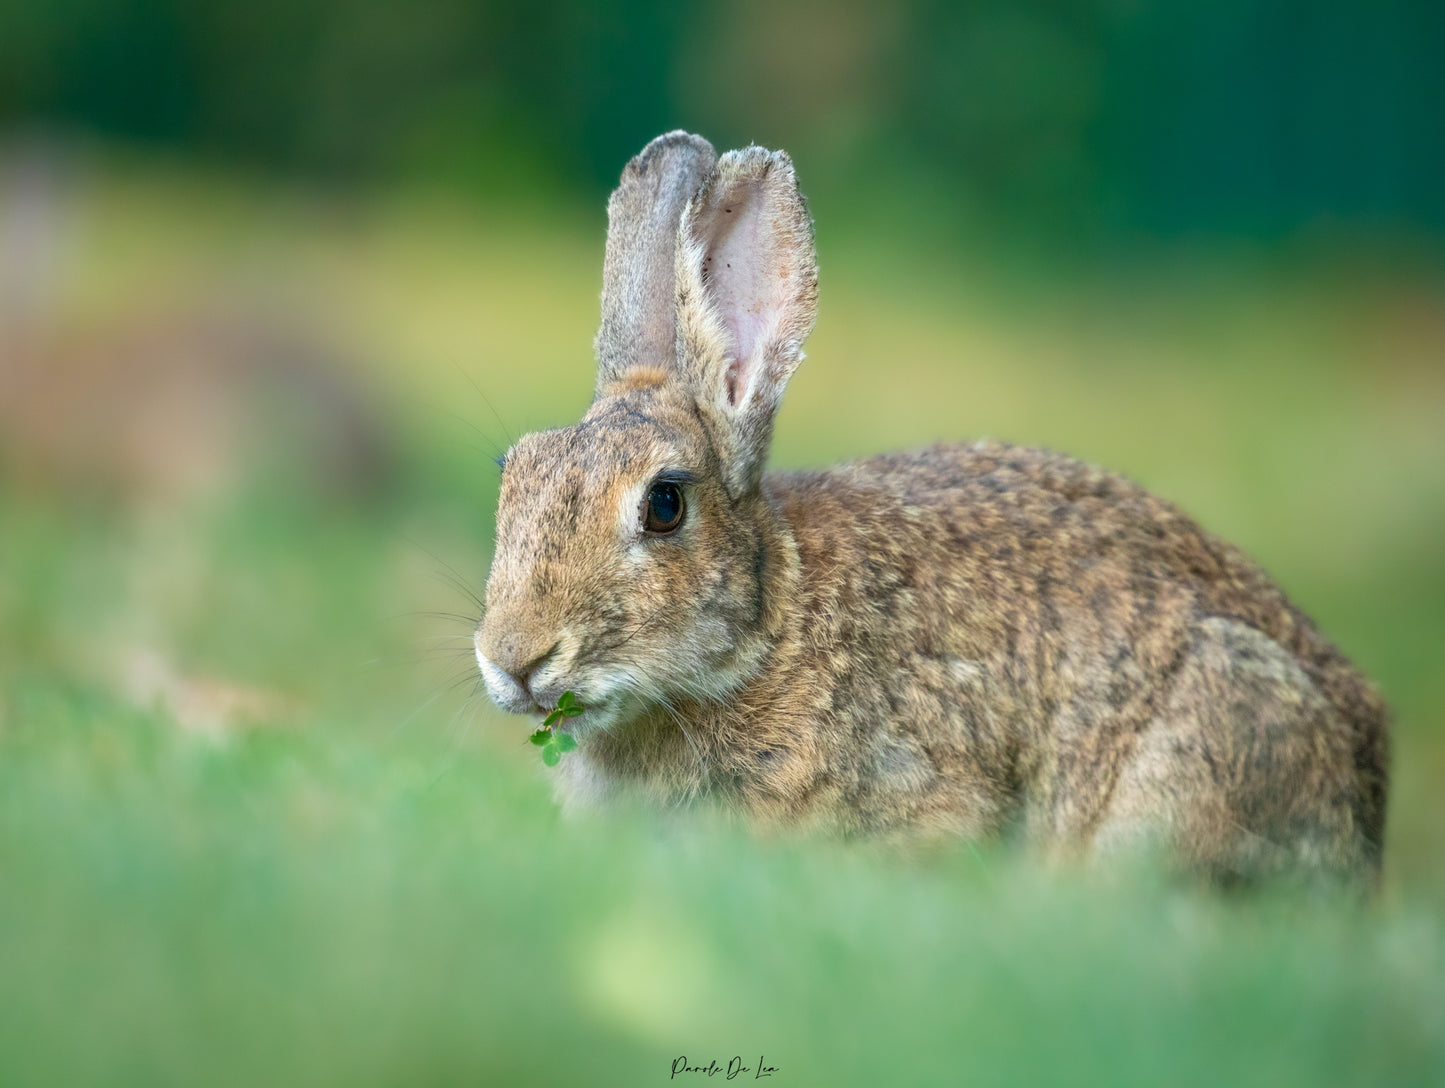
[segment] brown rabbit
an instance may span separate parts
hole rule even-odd
[[[524,436],[505,457],[494,558],[475,647],[488,692],[502,709],[534,714],[570,688],[589,710],[574,721],[580,749],[559,768],[562,794],[573,805],[631,786],[669,804],[713,797],[766,825],[824,826],[850,834],[994,835],[1012,826],[1050,854],[1096,854],[1156,842],[1189,867],[1223,878],[1298,869],[1370,881],[1380,868],[1387,776],[1386,708],[1369,684],[1246,556],[1130,482],[1055,453],[986,443],[888,455],[819,472],[763,475],[775,411],[815,320],[817,276],[811,223],[788,156],[751,147],[717,157],[706,140],[676,131],[653,140],[627,167],[609,205],[596,400],[577,426]]]

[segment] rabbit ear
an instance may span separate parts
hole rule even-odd
[[[675,291],[676,287],[675,252],[679,220],[685,206],[713,169],[717,154],[706,140],[679,130],[657,137],[629,162],[608,205],[609,226],[604,261],[601,325],[594,344],[599,364],[598,393],[633,366],[672,370],[676,357]]]
[[[707,184],[693,198],[682,218],[678,256],[678,319],[683,367],[722,461],[728,490],[735,498],[758,486],[771,437],[773,418],[789,378],[803,358],[802,347],[816,318],[817,266],[811,221],[788,155],[754,146],[724,154]]]

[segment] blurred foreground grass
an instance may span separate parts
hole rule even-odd
[[[1248,549],[1383,687],[1399,712],[1385,892],[1369,909],[1285,894],[1223,899],[1131,874],[1044,873],[1000,850],[896,854],[819,842],[760,842],[730,825],[625,812],[585,823],[560,822],[524,727],[469,699],[468,601],[446,568],[481,587],[496,489],[490,455],[521,430],[573,420],[588,400],[602,215],[531,223],[416,199],[346,207],[166,174],[121,171],[76,192],[50,311],[58,326],[98,330],[216,305],[305,314],[377,403],[397,462],[389,484],[368,500],[339,499],[307,483],[284,443],[213,489],[159,498],[84,491],[12,470],[0,486],[0,1083],[662,1083],[674,1058],[767,1060],[778,1084],[1029,1083],[1438,1083],[1445,1075],[1444,808],[1434,787],[1445,771],[1445,566],[1438,557],[1445,517],[1445,324],[1438,281],[1195,264],[1092,284],[997,287],[984,262],[911,256],[819,226],[824,279],[821,324],[780,419],[774,463],[804,465],[942,438],[997,437],[1058,447],[1133,475]]]

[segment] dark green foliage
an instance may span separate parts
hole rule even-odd
[[[1217,235],[1275,239],[1326,220],[1366,234],[1445,229],[1445,7],[1428,0],[1312,5],[1286,0],[1124,4],[1114,0],[910,0],[882,8],[853,0],[822,10],[797,0],[688,7],[651,0],[612,3],[431,0],[416,6],[373,0],[270,0],[244,5],[153,0],[8,0],[0,6],[0,133],[13,125],[70,127],[112,138],[340,179],[363,180],[405,175],[480,190],[569,192],[593,203],[615,180],[623,163],[654,134],[679,125],[702,131],[723,148],[755,139],[794,152],[809,192],[876,206],[874,215],[936,234],[942,224],[1052,240],[1053,248],[1086,241]]]

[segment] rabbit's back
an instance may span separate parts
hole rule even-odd
[[[1224,868],[1249,868],[1283,836],[1286,850],[1320,853],[1334,867],[1377,861],[1383,830],[1386,710],[1371,687],[1254,563],[1171,506],[1123,478],[1049,451],[982,443],[879,457],[822,472],[769,476],[768,494],[796,540],[802,569],[798,665],[829,698],[834,764],[821,774],[861,830],[910,825],[983,834],[1020,821],[1034,838],[1056,845],[1109,844],[1140,834],[1169,834],[1178,850]],[[1234,826],[1250,827],[1258,842],[1239,843]]]

